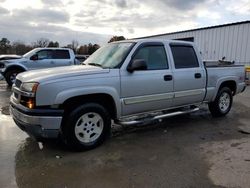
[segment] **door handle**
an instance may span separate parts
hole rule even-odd
[[[171,75],[165,75],[164,78],[165,81],[171,81],[173,78],[173,76]]]
[[[202,77],[201,73],[195,73],[194,77],[197,79],[201,78]]]

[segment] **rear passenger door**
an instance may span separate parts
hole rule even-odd
[[[174,98],[173,102],[174,106],[179,106],[198,103],[202,101],[205,95],[206,77],[204,68],[201,67],[197,58],[196,53],[192,45],[186,44],[182,44],[174,43],[169,45],[172,52],[172,56],[174,64],[173,72],[174,78]]]
[[[51,67],[52,66],[66,66],[74,64],[75,63],[71,61],[73,60],[71,60],[69,50],[59,49],[55,49],[57,50],[53,50],[53,58]]]

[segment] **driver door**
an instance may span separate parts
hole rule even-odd
[[[37,60],[29,60],[29,62],[27,66],[30,69],[37,69],[46,68],[50,68],[56,66],[54,65],[53,56],[53,50],[47,49],[42,50],[38,51],[35,55],[37,55]]]
[[[147,70],[136,70],[131,73],[126,70],[121,70],[121,86],[122,108],[122,115],[127,116],[133,114],[146,112],[164,109],[171,107],[174,95],[173,90],[173,83],[172,72],[169,67],[169,63],[164,44],[162,43],[144,43],[140,46],[139,46],[132,57],[131,62],[135,60],[144,60],[147,65]]]

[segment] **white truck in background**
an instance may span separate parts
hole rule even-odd
[[[64,48],[36,48],[25,54],[19,58],[15,58],[4,60],[0,60],[0,75],[2,74],[9,86],[11,86],[15,81],[17,74],[18,74],[25,71],[45,68],[49,68],[63,66],[68,66],[77,64],[81,63],[75,59],[75,55],[72,49]]]

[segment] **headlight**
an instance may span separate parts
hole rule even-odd
[[[29,97],[21,96],[20,103],[21,104],[31,109],[35,108],[35,104],[36,106],[35,102],[35,98],[33,97]]]
[[[37,90],[39,83],[35,82],[25,82],[27,83],[23,83],[21,86],[21,90],[28,92],[30,92],[35,93]]]

